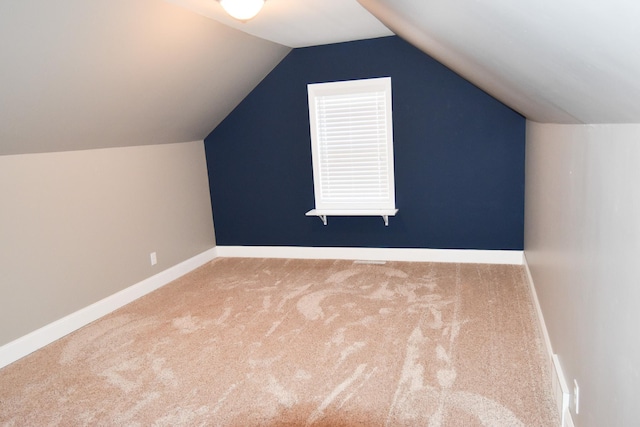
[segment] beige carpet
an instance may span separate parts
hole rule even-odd
[[[179,280],[5,368],[0,371],[0,424],[4,426],[97,426],[306,426],[558,426],[543,367],[543,351],[522,267],[512,266],[418,263],[357,264],[349,261],[218,259]]]

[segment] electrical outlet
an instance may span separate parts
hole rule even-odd
[[[573,402],[575,411],[575,414],[579,414],[580,391],[577,381],[574,378]]]
[[[157,264],[157,256],[156,252],[152,252],[150,255],[150,261],[152,266]]]

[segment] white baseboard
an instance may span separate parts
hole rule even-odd
[[[216,248],[210,249],[127,288],[62,318],[0,347],[0,368],[5,366],[43,347],[141,297],[167,284],[215,258],[217,253]]]
[[[523,251],[429,249],[407,248],[351,248],[317,247],[225,246],[217,246],[112,295],[62,318],[0,347],[0,368],[5,366],[39,349],[145,295],[165,285],[217,257],[276,258],[368,260],[377,261],[442,262],[502,264],[523,265]]]
[[[465,250],[443,249],[399,248],[367,248],[345,247],[298,247],[276,246],[217,246],[217,254],[221,257],[260,258],[325,259],[361,260],[382,261],[436,262],[457,263],[477,263],[523,265],[523,252],[516,250]]]
[[[551,388],[555,399],[558,412],[560,415],[560,427],[573,427],[573,422],[571,418],[569,406],[570,392],[557,354],[553,354],[553,370],[551,379],[552,381]]]
[[[558,356],[554,353],[548,332],[535,287],[532,275],[526,258],[526,254],[523,254],[523,263],[536,312],[540,330],[543,336],[544,345],[547,353],[546,362],[547,371],[551,380],[549,386],[557,405],[558,413],[560,420],[560,427],[574,427],[569,408],[570,393],[560,363]]]
[[[550,339],[537,294],[529,266],[525,254],[523,257],[523,263],[527,278],[532,298],[536,312],[540,330],[543,336],[544,344],[547,351],[547,359],[546,359],[548,371],[551,373],[553,370],[553,357],[554,355]]]

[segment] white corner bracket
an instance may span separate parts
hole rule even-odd
[[[325,226],[328,224],[328,216],[382,216],[385,226],[389,225],[389,216],[395,216],[399,210],[397,209],[373,210],[327,210],[313,209],[305,213],[306,216],[316,216],[320,218]]]

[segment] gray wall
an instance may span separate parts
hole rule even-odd
[[[0,346],[21,336],[164,270],[215,246],[203,141],[185,143],[51,153],[0,156]],[[157,251],[158,265],[151,267],[149,257],[151,251]]]
[[[640,250],[640,125],[556,125],[527,122],[525,233],[525,254],[530,267],[554,351],[558,354],[568,382],[578,381],[581,391],[580,413],[572,417],[577,426],[587,427],[640,425],[640,407],[637,400],[640,395],[640,281],[638,271]]]
[[[202,140],[262,79],[291,49],[249,35],[165,1],[155,0],[58,0],[0,1],[0,246],[0,346],[215,246],[205,158]],[[149,252],[157,251],[159,265],[150,267]]]

